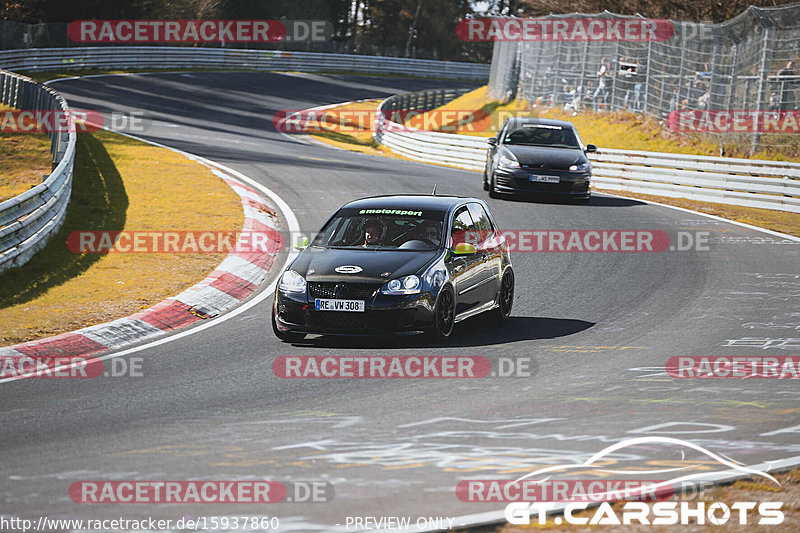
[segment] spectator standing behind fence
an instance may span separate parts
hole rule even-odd
[[[618,83],[620,88],[624,93],[622,108],[630,110],[641,111],[641,99],[642,83],[639,76],[639,62],[637,59],[621,57],[619,63],[619,74]],[[632,96],[633,98],[633,106],[629,105]]]
[[[609,65],[605,57],[601,58],[601,63],[599,71],[597,72],[598,84],[597,88],[594,93],[593,98],[594,111],[598,112],[598,98],[602,92],[603,104],[604,108],[605,106],[607,98],[606,83],[607,78],[610,76]]]
[[[680,91],[680,87],[676,85],[673,89],[670,100],[669,107],[669,112],[678,111],[679,109]]]
[[[639,77],[639,80],[635,82],[634,87],[634,108],[636,112],[640,112],[643,110],[643,106],[642,91],[644,87],[644,83],[641,81],[641,77]],[[637,76],[639,75],[637,71]]]
[[[559,105],[563,105],[566,107],[571,104],[572,96],[574,89],[571,88],[568,83],[567,80],[562,78],[562,82],[561,95]]]
[[[788,111],[796,109],[795,91],[795,87],[798,83],[797,74],[794,70],[794,61],[789,60],[786,65],[786,66],[777,73],[779,86],[778,91],[781,96],[780,109],[782,111]],[[786,77],[790,78],[785,80],[779,79]]]
[[[704,70],[696,72],[694,85],[697,104],[697,109],[708,109],[711,93],[711,80],[713,75],[713,71],[708,63],[704,63]]]
[[[703,103],[707,98],[705,96],[708,91],[707,85],[704,81],[695,80],[690,82],[688,93],[688,105],[690,108],[703,109]]]
[[[581,107],[582,94],[583,96],[585,89],[582,85],[577,85],[570,93],[571,97],[571,101],[564,108],[573,110],[573,116],[577,115],[580,111]]]

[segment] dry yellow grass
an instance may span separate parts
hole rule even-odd
[[[330,129],[329,133],[338,134],[343,134],[351,138],[350,141],[369,146],[374,145],[372,137],[372,129],[377,107],[381,101],[377,99],[355,102],[335,107],[330,110],[334,112],[332,117],[337,117],[338,121],[331,120],[329,124],[320,124]]]
[[[37,133],[20,133],[0,132],[0,202],[18,195],[43,181],[43,176],[50,173],[51,167],[50,140],[45,134]],[[0,104],[0,112],[12,109]]]
[[[452,101],[437,110],[469,110],[475,112],[475,121],[458,128],[457,133],[487,137],[496,135],[506,118],[512,116],[524,116],[543,117],[570,121],[575,125],[585,142],[608,148],[657,151],[692,154],[711,155],[718,155],[718,146],[702,140],[681,137],[666,130],[656,120],[633,113],[579,113],[575,115],[522,100],[516,100],[505,103],[492,100],[488,93],[488,86],[483,86]]]
[[[32,340],[127,316],[180,292],[200,280],[218,265],[225,254],[73,254],[66,248],[65,239],[70,232],[84,230],[117,230],[138,231],[171,230],[240,230],[243,218],[239,197],[207,168],[167,149],[159,148],[108,132],[79,133],[72,196],[64,226],[32,260],[21,268],[13,269],[0,274],[0,308],[3,318],[0,345]]]

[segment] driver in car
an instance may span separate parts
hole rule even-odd
[[[381,237],[382,229],[381,225],[379,221],[375,219],[368,219],[365,224],[365,235],[364,242],[362,245],[363,247],[372,246],[378,245]]]

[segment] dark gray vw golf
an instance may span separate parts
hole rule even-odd
[[[526,117],[515,117],[507,120],[496,137],[488,139],[489,147],[482,185],[494,199],[502,193],[524,193],[560,196],[586,201],[590,199],[589,187],[592,167],[585,153],[596,151],[596,147],[590,144],[584,147],[577,131],[570,122],[556,120]]]
[[[426,332],[437,338],[451,337],[455,323],[483,312],[492,312],[499,321],[509,316],[513,302],[514,275],[506,243],[485,202],[479,199],[448,196],[403,195],[370,197],[348,203],[333,214],[310,244],[298,255],[281,276],[276,292],[272,314],[273,331],[282,340],[292,342],[301,340],[308,334],[368,335]]]

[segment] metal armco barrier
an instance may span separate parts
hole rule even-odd
[[[212,48],[144,46],[135,47],[108,46],[102,47],[54,48],[0,51],[0,68],[16,70],[109,69],[186,69],[191,68],[238,69],[291,71],[366,72],[389,74],[399,74],[448,79],[468,79],[483,82],[489,78],[490,65],[485,64],[374,56],[304,52]]]
[[[76,139],[74,128],[67,128],[71,131],[51,131],[50,134],[53,171],[43,182],[16,197],[0,202],[0,271],[22,265],[30,259],[34,253],[45,245],[49,237],[57,231],[63,222],[71,193],[72,176]],[[57,92],[29,78],[0,69],[0,101],[7,106],[28,110],[51,110],[55,112],[69,113],[68,103]]]
[[[592,184],[601,188],[759,208],[800,213],[800,163],[612,149],[600,148],[598,153],[588,154],[593,163]],[[487,150],[486,137],[471,136],[427,131],[411,128],[387,119],[390,111],[402,109],[402,102],[413,101],[413,93],[391,96],[379,105],[373,133],[375,139],[395,152],[418,161],[448,165],[482,172],[485,168]]]

